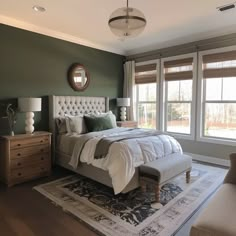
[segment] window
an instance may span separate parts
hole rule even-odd
[[[138,122],[138,126],[144,128],[156,128],[156,83],[150,83],[148,84],[141,84],[137,85],[137,95],[138,99],[137,104],[138,104],[137,111]]]
[[[164,108],[164,131],[166,132],[175,133],[180,135],[191,136],[193,137],[194,129],[194,112],[193,85],[195,84],[193,79],[195,78],[193,71],[194,60],[195,56],[191,55],[192,56],[186,58],[186,54],[185,56],[178,57],[174,60],[170,58],[163,61],[163,80],[165,89]]]
[[[236,139],[236,94],[235,90],[236,86],[236,51],[231,51],[227,52],[218,53],[203,55],[202,59],[203,63],[203,91],[202,114],[202,136],[206,138],[231,139]]]
[[[153,64],[138,65],[136,66],[135,71],[136,96],[136,112],[138,124],[139,127],[144,128],[151,128],[155,129],[156,127],[156,99],[157,84],[156,80],[157,76],[157,68],[156,70],[157,64],[155,63],[151,63]]]
[[[155,128],[181,139],[195,139],[195,131],[197,141],[210,142],[231,145],[236,145],[236,46],[225,48],[199,52],[199,62],[197,65],[197,53],[193,53],[161,59],[161,70],[159,70],[159,65],[158,60],[154,62],[137,63],[135,69],[135,114],[139,127],[146,128]],[[161,77],[160,84],[158,78],[159,74]],[[196,68],[198,65],[198,79]],[[197,104],[198,108],[196,112],[195,109]]]
[[[192,89],[192,80],[188,80],[184,81],[178,80],[180,81],[168,81],[166,86],[167,88],[168,93],[167,104],[167,120],[166,131],[169,132],[188,134],[190,134],[190,127],[191,113],[192,93],[191,95]]]

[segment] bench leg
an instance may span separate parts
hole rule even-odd
[[[156,184],[155,189],[155,199],[157,203],[160,203],[160,185],[158,184]]]
[[[190,170],[186,172],[186,183],[190,183],[190,173],[191,171]]]
[[[140,183],[142,192],[146,192],[147,188],[146,185],[146,181],[145,181],[141,179],[140,178]]]

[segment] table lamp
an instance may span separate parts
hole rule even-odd
[[[117,106],[120,107],[121,107],[120,110],[120,117],[121,121],[126,121],[126,107],[129,107],[130,105],[130,98],[117,98]]]
[[[18,98],[18,110],[21,112],[26,112],[25,129],[26,133],[31,134],[33,133],[34,129],[34,112],[39,111],[41,111],[41,98],[23,97],[25,98],[21,97],[23,98]]]

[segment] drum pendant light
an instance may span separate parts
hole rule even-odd
[[[144,15],[139,9],[129,7],[129,3],[128,0],[127,1],[127,6],[116,10],[112,13],[108,22],[110,28],[112,32],[113,33],[117,36],[123,38],[130,37],[134,37],[138,35],[143,31],[147,23]]]

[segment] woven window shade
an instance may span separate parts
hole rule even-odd
[[[135,84],[141,84],[152,83],[156,83],[156,77],[157,73],[156,64],[149,64],[145,65],[137,66],[135,68]]]
[[[191,70],[186,71],[172,72],[168,72],[168,69],[173,68],[181,67],[186,66],[191,66],[193,63],[193,58],[184,58],[186,59],[181,59],[177,60],[169,61],[164,62],[165,74],[165,80],[168,81],[185,80],[189,80],[193,78],[193,71]]]
[[[230,51],[228,52],[218,53],[206,55],[203,56],[203,62],[204,64],[218,62],[227,61],[236,60],[236,51]]]
[[[207,69],[206,64],[211,63],[222,62],[236,60],[236,51],[228,51],[230,52],[217,53],[203,56],[203,78],[207,79],[209,78],[213,78],[232,77],[236,77],[236,67],[232,67],[214,68],[208,68]]]
[[[214,78],[231,77],[236,77],[236,67],[232,67],[234,68],[227,68],[211,69],[204,69],[203,74],[203,78],[207,79],[210,78]]]
[[[193,61],[193,58],[184,58],[186,59],[181,59],[170,61],[165,61],[164,63],[164,67],[167,68],[177,67],[186,66],[192,65]]]
[[[189,80],[193,78],[193,74],[192,71],[183,71],[181,72],[166,73],[165,76],[165,80],[168,81],[174,81],[185,80]]]

